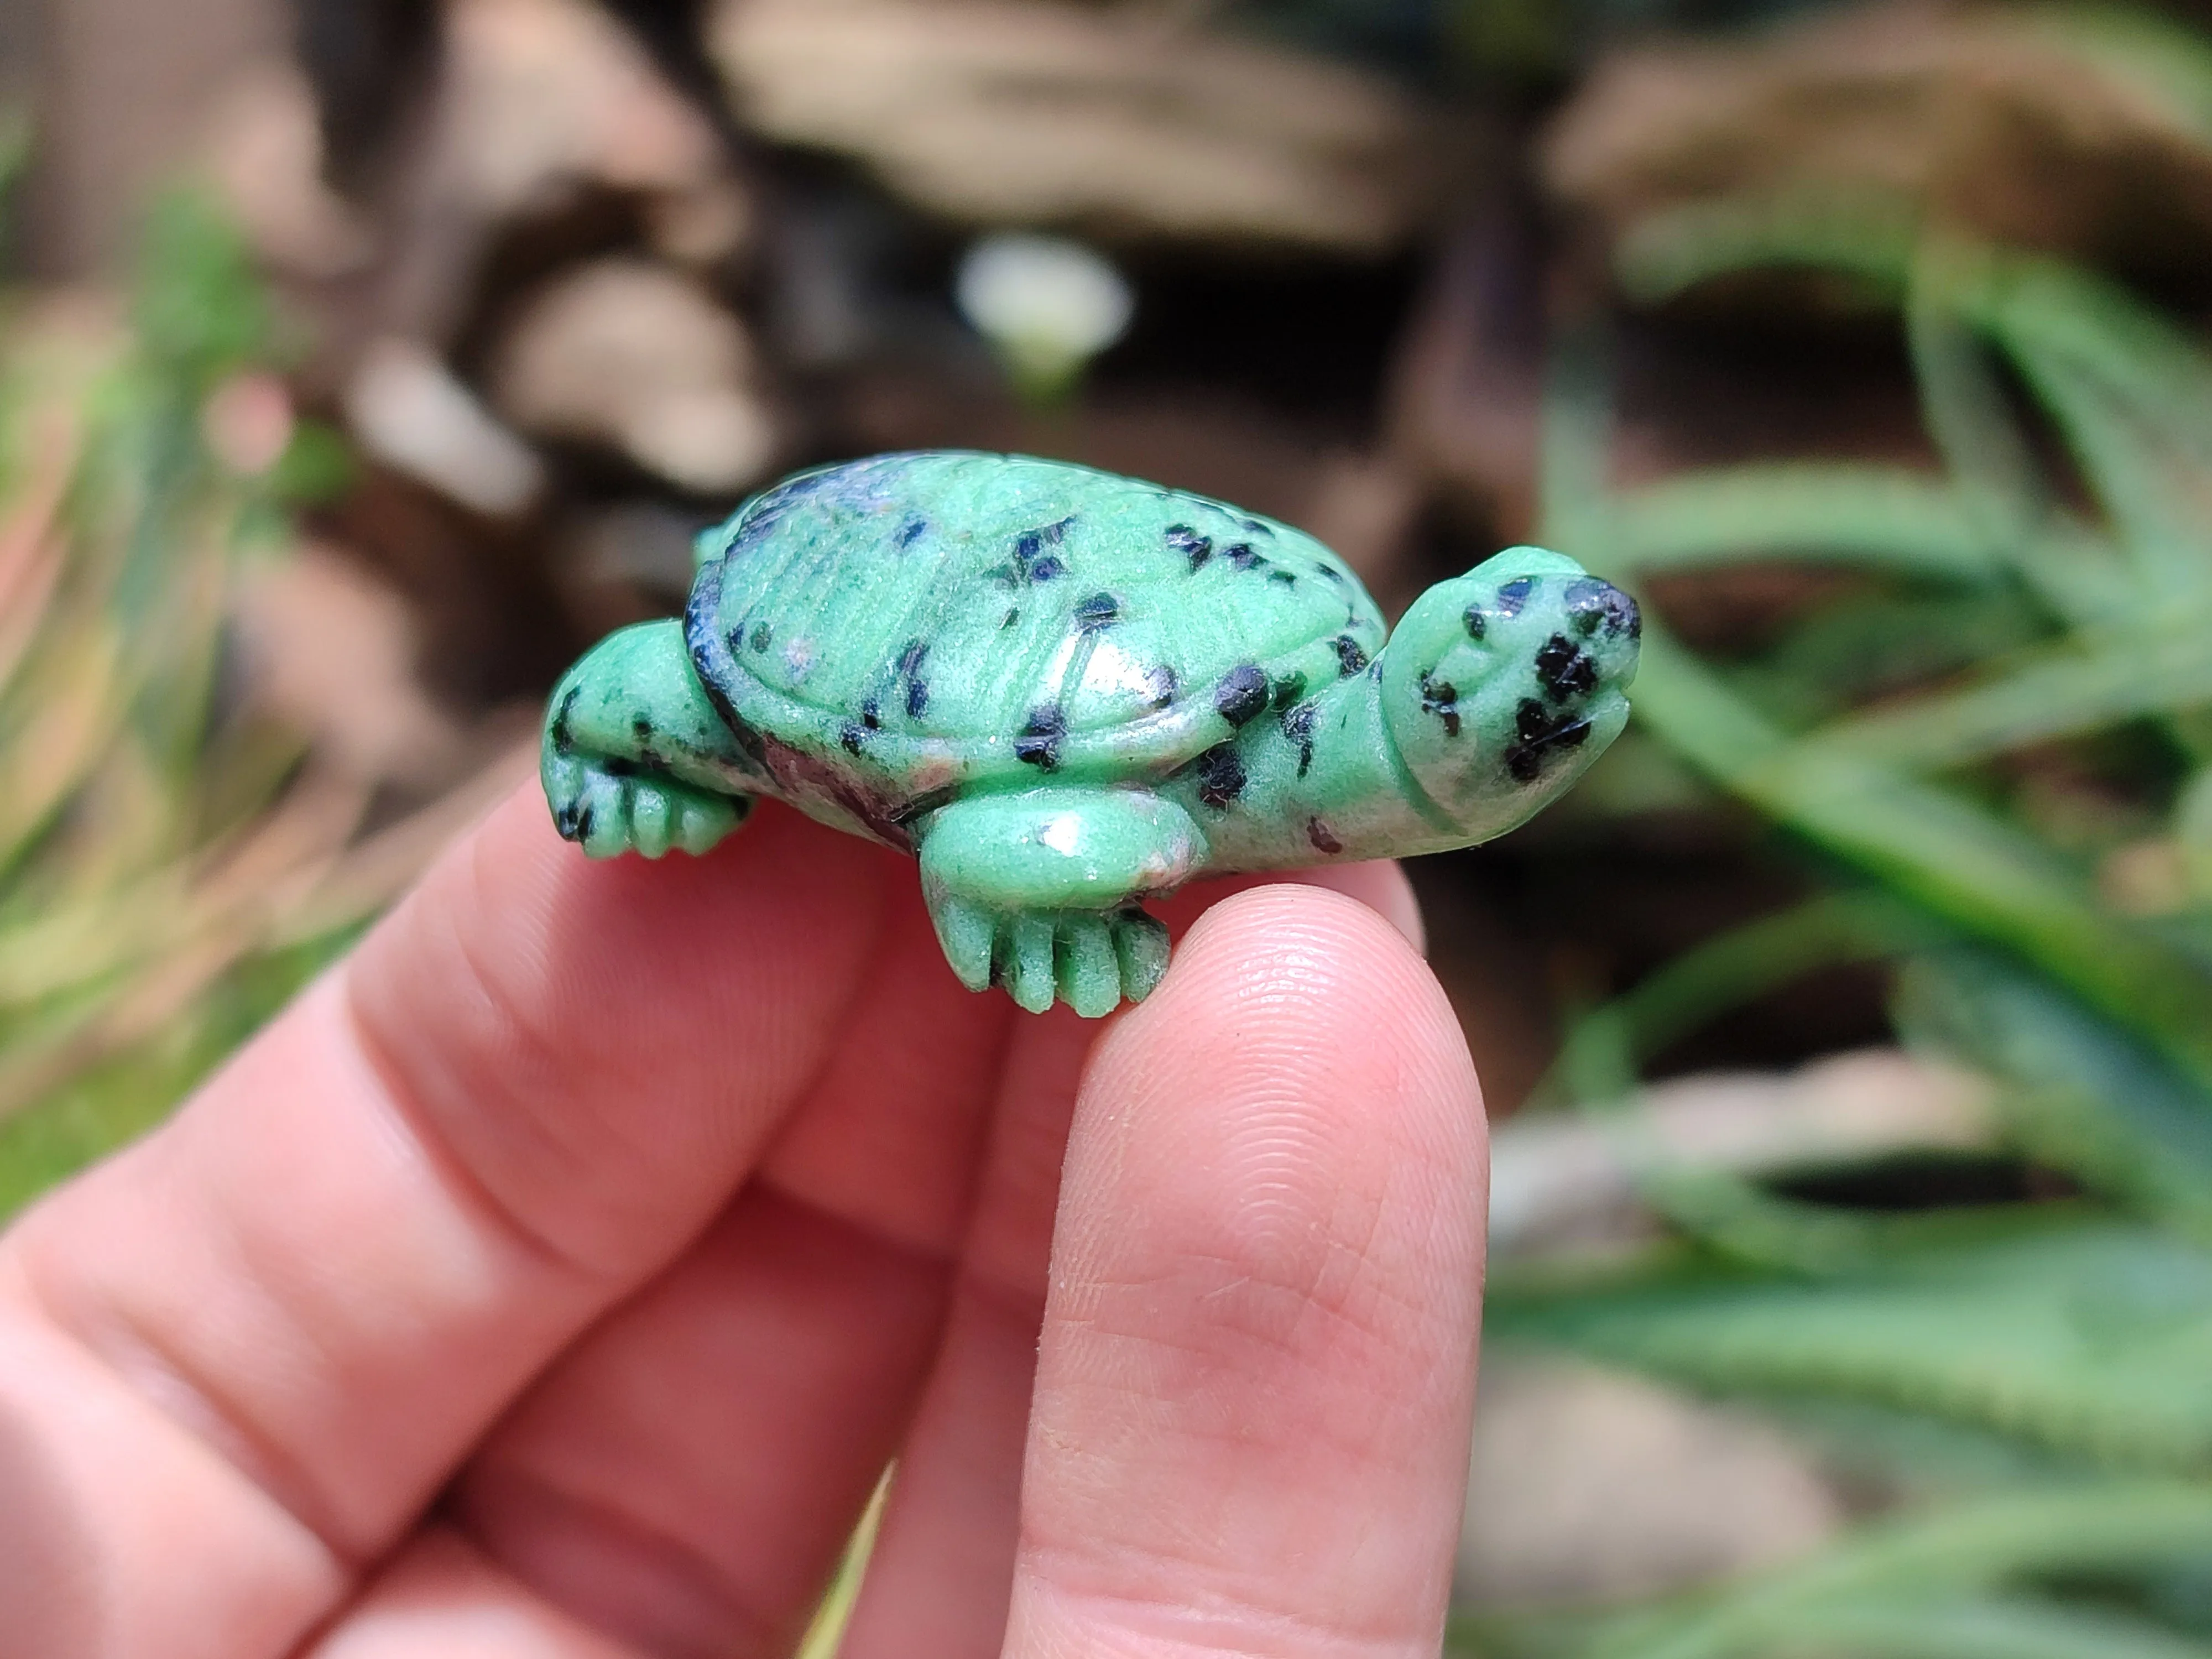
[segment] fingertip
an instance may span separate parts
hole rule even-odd
[[[1186,933],[1160,992],[1128,1018],[1143,1033],[1145,1015],[1200,1032],[1262,1010],[1310,1055],[1395,1056],[1419,1065],[1442,1096],[1471,1091],[1479,1114],[1480,1091],[1462,1033],[1447,997],[1420,956],[1421,920],[1410,885],[1395,862],[1381,861],[1323,872],[1338,879],[1270,883],[1241,890],[1210,908]]]
[[[1401,865],[1394,860],[1377,860],[1342,866],[1320,866],[1295,873],[1295,884],[1337,892],[1362,904],[1390,923],[1419,956],[1426,956],[1425,925],[1419,898]]]
[[[1288,1626],[1323,1634],[1316,1651],[1433,1652],[1460,1512],[1480,1303],[1485,1147],[1479,1088],[1450,1006],[1403,933],[1364,902],[1312,884],[1270,884],[1222,900],[1192,928],[1158,991],[1102,1037],[1083,1083],[1068,1152],[1024,1487],[1024,1539],[1009,1651],[1275,1651],[1268,1633]]]
[[[1236,895],[1270,887],[1302,887],[1336,892],[1364,905],[1383,918],[1420,954],[1425,951],[1425,931],[1419,899],[1396,860],[1377,860],[1340,865],[1316,866],[1262,875],[1231,876],[1198,882],[1156,905],[1162,919],[1178,938],[1189,929],[1202,915]]]
[[[1356,1211],[1388,1219],[1395,1241],[1369,1239],[1391,1258],[1385,1274],[1473,1283],[1480,1276],[1488,1151],[1480,1083],[1449,1000],[1401,932],[1366,903],[1310,884],[1273,884],[1237,894],[1210,909],[1185,939],[1160,989],[1103,1035],[1086,1073],[1069,1160],[1064,1220],[1079,1249],[1100,1231],[1118,1233],[1131,1209],[1150,1210],[1160,1225],[1150,1244],[1227,1260],[1259,1261],[1280,1249],[1301,1259]],[[1097,1201],[1107,1182],[1126,1188],[1120,1200]],[[1301,1269],[1279,1261],[1274,1266],[1294,1280]]]

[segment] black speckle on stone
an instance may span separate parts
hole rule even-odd
[[[1239,542],[1222,550],[1224,557],[1234,569],[1243,572],[1267,566],[1269,562],[1248,543]]]
[[[1179,680],[1175,670],[1168,665],[1159,665],[1152,668],[1147,674],[1148,697],[1154,708],[1164,708],[1173,702],[1179,686]]]
[[[1535,658],[1536,676],[1553,702],[1564,702],[1570,696],[1588,693],[1597,683],[1597,664],[1564,635],[1553,634],[1539,650]]]
[[[917,517],[908,521],[901,531],[896,539],[897,546],[903,550],[909,546],[926,532],[927,526],[926,520]]]
[[[906,684],[904,702],[908,718],[918,718],[927,707],[929,693],[920,671],[930,648],[925,641],[915,638],[908,641],[902,648],[895,665],[895,672]]]
[[[1314,733],[1317,720],[1317,711],[1310,703],[1299,705],[1282,714],[1280,724],[1285,738],[1300,750],[1297,775],[1301,779],[1307,775],[1312,762],[1314,751]]]
[[[1571,718],[1564,712],[1553,713],[1537,699],[1522,699],[1516,708],[1516,742],[1505,750],[1504,760],[1510,775],[1522,783],[1532,782],[1539,776],[1551,750],[1577,748],[1589,738],[1589,722],[1584,718]]]
[[[1111,626],[1121,618],[1121,601],[1113,593],[1102,592],[1086,597],[1078,601],[1073,610],[1073,617],[1079,629],[1086,632],[1097,631]]]
[[[1018,608],[1009,608],[1003,616],[1000,627],[1000,631],[1012,627],[1018,621],[1020,613]]]
[[[1320,818],[1316,817],[1309,818],[1306,827],[1307,839],[1314,848],[1326,855],[1333,856],[1344,851],[1343,846]]]
[[[1231,670],[1218,683],[1214,696],[1216,710],[1234,726],[1242,726],[1267,710],[1271,691],[1266,672],[1256,665],[1246,664]]]
[[[1326,580],[1340,586],[1346,585],[1347,579],[1346,574],[1331,564],[1317,563],[1315,567],[1316,573]]]
[[[598,763],[600,770],[607,776],[617,778],[630,778],[640,775],[641,768],[632,760],[618,757],[605,757]]]
[[[1295,573],[1275,566],[1267,571],[1267,580],[1272,582],[1288,586],[1296,585],[1297,578]]]
[[[1451,682],[1432,679],[1425,673],[1420,678],[1423,711],[1439,716],[1448,737],[1456,738],[1460,734],[1462,722],[1457,706],[1459,692]]]
[[[1192,763],[1198,780],[1198,798],[1204,805],[1217,811],[1224,810],[1241,795],[1248,782],[1246,769],[1233,742],[1224,742],[1206,750]]]
[[[634,714],[630,723],[631,732],[634,739],[642,744],[649,743],[654,735],[654,728],[649,714],[641,712]]]
[[[1502,617],[1509,618],[1517,616],[1538,583],[1534,577],[1522,577],[1502,585],[1498,591],[1494,603],[1497,612]]]
[[[1016,539],[1015,557],[1025,561],[1036,558],[1044,547],[1056,547],[1061,544],[1067,527],[1074,520],[1071,515],[1055,522],[1022,532]]]
[[[566,840],[580,842],[590,836],[594,823],[593,808],[587,803],[575,802],[563,808],[556,817],[556,831]]]
[[[1184,524],[1170,525],[1164,533],[1168,546],[1187,557],[1190,572],[1194,573],[1203,567],[1212,556],[1213,549],[1211,538],[1200,534],[1193,526]]]
[[[1640,611],[1632,597],[1598,578],[1583,578],[1570,584],[1564,595],[1565,605],[1577,632],[1586,639],[1602,627],[1607,634],[1625,634],[1632,640],[1640,639],[1641,625]]]
[[[1015,741],[1014,747],[1017,758],[1048,772],[1058,769],[1060,753],[1066,731],[1066,714],[1064,709],[1052,704],[1034,708]]]
[[[1307,677],[1301,672],[1293,671],[1273,683],[1271,701],[1273,708],[1279,713],[1287,708],[1304,696],[1308,685]]]
[[[1261,520],[1251,518],[1246,518],[1241,520],[1241,526],[1247,533],[1272,539],[1275,533],[1272,526]]]
[[[1468,606],[1463,616],[1463,622],[1466,631],[1471,639],[1479,641],[1484,639],[1486,630],[1487,618],[1481,606],[1478,604]]]
[[[1340,673],[1346,677],[1358,673],[1366,667],[1370,660],[1366,653],[1350,634],[1338,635],[1333,643],[1340,665]]]
[[[866,734],[864,729],[860,726],[848,722],[841,726],[839,736],[840,744],[850,754],[858,756],[861,753]]]
[[[880,729],[881,723],[878,700],[872,696],[864,699],[861,707],[861,726],[870,732]]]
[[[1060,545],[1068,525],[1073,521],[1072,515],[1055,523],[1019,533],[1015,539],[1012,565],[1001,567],[991,573],[996,579],[1013,586],[1051,580],[1065,574],[1066,566],[1060,557],[1043,550]]]
[[[580,695],[581,686],[571,686],[562,698],[550,723],[550,736],[556,752],[565,756],[572,752],[574,746],[571,724],[574,710]]]
[[[773,631],[770,624],[764,621],[755,623],[751,629],[748,642],[750,648],[757,653],[765,651],[772,641]]]

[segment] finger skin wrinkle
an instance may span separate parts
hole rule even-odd
[[[841,1213],[927,1255],[956,1253],[975,1209],[977,1176],[997,1081],[1022,1013],[1004,996],[975,996],[952,977],[909,869],[893,869],[885,933],[864,988],[848,1007],[843,1038],[821,1076],[763,1155],[756,1179],[830,1212]]]
[[[753,1184],[759,1190],[773,1195],[776,1201],[805,1215],[891,1261],[921,1268],[934,1274],[950,1277],[957,1264],[957,1253],[930,1242],[910,1237],[873,1224],[859,1215],[773,1179],[763,1178]]]
[[[338,1601],[349,1574],[323,1542],[201,1437],[189,1433],[41,1309],[18,1261],[0,1251],[0,1652],[45,1659],[276,1659]]]
[[[353,974],[345,975],[347,1028],[379,1080],[392,1114],[455,1190],[473,1196],[475,1206],[538,1257],[591,1280],[616,1279],[615,1264],[595,1261],[573,1213],[537,1218],[530,1204],[492,1176],[484,1165],[561,1172],[541,1185],[550,1192],[590,1191],[591,1168],[608,1149],[585,1152],[550,1127],[552,1121],[569,1121],[538,1108],[546,1093],[569,1094],[563,1079],[599,1072],[589,1058],[574,1054],[577,1033],[550,1030],[526,1016],[484,960],[478,929],[455,925],[456,907],[426,908],[416,926],[434,926],[459,972],[442,975],[441,994],[474,1030],[496,1034],[479,1047],[500,1054],[497,1072],[465,1080],[438,1074],[421,1044],[379,1030],[382,1020],[364,1006]],[[504,1135],[526,1140],[532,1156],[492,1160],[470,1156],[441,1125],[470,1118],[498,1119]],[[470,901],[478,901],[483,881],[481,848],[466,865]],[[595,1110],[586,1120],[593,1135],[608,1127]],[[495,1079],[502,1100],[486,1101],[486,1083]]]
[[[343,1023],[361,1059],[377,1083],[380,1106],[391,1128],[439,1182],[444,1195],[455,1210],[522,1252],[526,1259],[551,1277],[569,1281],[579,1291],[620,1282],[614,1272],[562,1240],[556,1230],[539,1224],[520,1206],[488,1181],[436,1126],[391,1048],[362,1019],[349,988],[341,1004]]]
[[[1059,1562],[1043,1551],[1030,1554],[1022,1587],[1027,1606],[1018,1636],[1007,1648],[1024,1659],[1433,1659],[1442,1645],[1443,1619],[1352,1629],[1336,1620],[1304,1618],[1270,1603],[1249,1603],[1226,1596],[1204,1605],[1183,1596],[1145,1597],[1078,1588],[1072,1579],[1081,1561]]]
[[[828,1206],[771,1181],[761,1184],[781,1201],[811,1214],[825,1224],[842,1230],[889,1258],[942,1274],[953,1292],[971,1297],[1010,1319],[1035,1325],[1042,1320],[1044,1299],[1041,1286],[1018,1279],[971,1258],[963,1249],[947,1249],[918,1242],[870,1224],[864,1219]]]
[[[1257,1439],[1297,1442],[1309,1455],[1328,1451],[1350,1465],[1396,1467],[1423,1454],[1395,1428],[1389,1413],[1361,1409],[1361,1401],[1386,1389],[1395,1409],[1415,1408],[1462,1381],[1428,1363],[1435,1344],[1389,1329],[1389,1320],[1371,1318],[1222,1263],[1193,1263],[1191,1271],[1117,1288],[1110,1310],[1088,1317],[1072,1315],[1062,1327],[1068,1339],[1093,1346],[1085,1378],[1070,1388],[1097,1397],[1085,1407],[1094,1417],[1127,1425],[1132,1438],[1182,1446],[1192,1455],[1249,1445]],[[1164,1329],[1152,1309],[1187,1307],[1189,1316]],[[1110,1443],[1073,1455],[1111,1456]]]
[[[452,1528],[434,1525],[409,1541],[353,1607],[309,1646],[301,1659],[650,1659],[638,1650],[620,1644],[573,1620],[501,1571]]]
[[[295,1454],[260,1427],[151,1325],[111,1304],[85,1310],[46,1293],[34,1258],[13,1274],[32,1312],[162,1415],[175,1430],[201,1444],[324,1547],[349,1574],[363,1565],[368,1555],[360,1547],[348,1544],[309,1474]]]
[[[515,1227],[405,1112],[349,1018],[341,978],[325,978],[289,1014],[291,1036],[252,1046],[159,1132],[25,1215],[8,1238],[25,1285],[49,1322],[100,1357],[108,1370],[354,1566],[377,1555],[441,1478],[459,1448],[422,1455],[417,1468],[379,1451],[433,1414],[410,1395],[453,1383],[534,1325],[570,1329],[593,1304],[592,1287]],[[297,1189],[269,1194],[264,1163],[208,1164],[218,1144],[253,1138],[289,1121],[276,1158],[311,1142],[329,1146],[334,1161],[322,1171],[295,1170]],[[523,1296],[535,1305],[529,1319],[455,1340],[439,1338],[434,1327]],[[449,1363],[442,1374],[422,1364],[435,1354]],[[482,1385],[505,1393],[494,1370]],[[335,1230],[318,1245],[308,1228]]]
[[[1429,1307],[1392,1288],[1396,1273],[1377,1268],[1356,1245],[1331,1239],[1322,1243],[1315,1263],[1256,1263],[1251,1256],[1188,1252],[1168,1272],[1101,1285],[1085,1306],[1070,1304],[1067,1321],[1114,1340],[1150,1344],[1163,1340],[1155,1310],[1163,1305],[1188,1305],[1195,1314],[1188,1342],[1166,1344],[1205,1364],[1243,1377],[1295,1366],[1404,1381],[1407,1360],[1428,1350]]]
[[[571,1613],[654,1652],[737,1656],[779,1651],[813,1607],[860,1510],[903,1437],[943,1321],[946,1263],[886,1245],[865,1230],[757,1184],[747,1188],[668,1273],[611,1312],[515,1405],[454,1489],[452,1510],[504,1568]]]
[[[590,865],[554,836],[539,804],[523,823],[519,804],[465,859],[450,862],[362,950],[349,975],[356,1023],[371,1036],[389,1077],[463,1164],[541,1240],[560,1239],[562,1255],[617,1278],[650,1269],[707,1221],[827,1070],[882,941],[886,883],[867,849],[784,812],[764,813],[743,837],[705,857],[653,868],[634,858]]]
[[[650,1521],[611,1493],[583,1493],[541,1472],[508,1466],[477,1473],[470,1509],[481,1510],[489,1503],[557,1518],[565,1544],[557,1559],[521,1564],[502,1559],[506,1552],[464,1512],[457,1526],[486,1556],[557,1604],[571,1599],[578,1581],[619,1579],[628,1586],[624,1599],[651,1601],[656,1621],[665,1630],[674,1625],[717,1632],[711,1643],[638,1642],[634,1632],[605,1632],[613,1639],[627,1634],[639,1649],[660,1659],[726,1659],[726,1656],[774,1651],[797,1633],[756,1607],[704,1549]]]

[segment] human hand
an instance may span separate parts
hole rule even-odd
[[[527,790],[444,860],[419,891],[153,1135],[46,1199],[0,1239],[0,1654],[9,1659],[594,1659],[787,1652],[887,1461],[899,1463],[845,1659],[1090,1656],[1410,1656],[1437,1651],[1464,1476],[1479,1307],[1485,1152],[1477,1084],[1446,1001],[1401,933],[1419,926],[1395,866],[1357,866],[1301,884],[1238,892],[1193,927],[1154,996],[1102,1027],[962,991],[943,964],[908,861],[773,807],[711,857],[591,865],[558,841]]]

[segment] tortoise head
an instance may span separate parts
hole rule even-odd
[[[1476,841],[1503,834],[1565,791],[1621,732],[1629,714],[1625,691],[1638,666],[1641,621],[1633,599],[1563,556],[1536,547],[1516,547],[1501,552],[1468,574],[1428,589],[1402,617],[1380,659],[1385,724],[1401,757],[1423,790]]]

